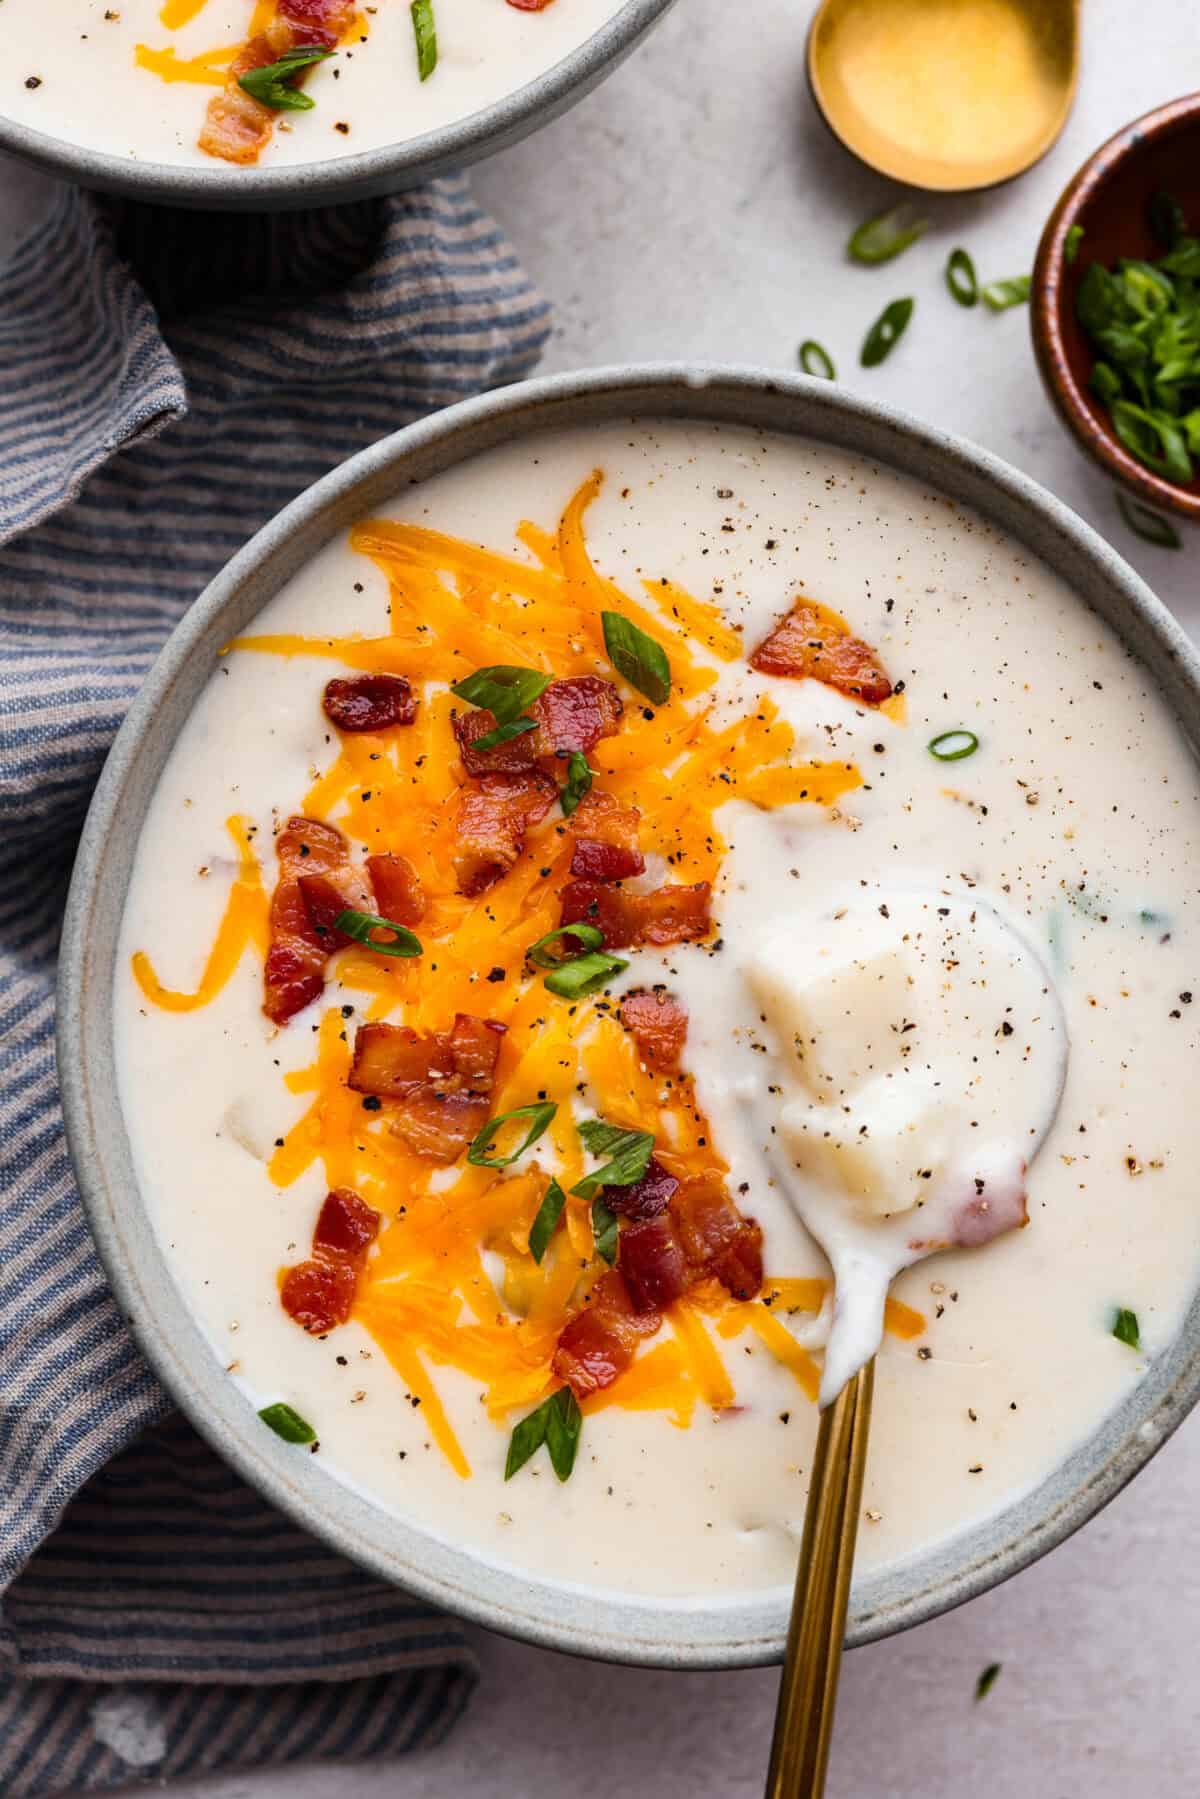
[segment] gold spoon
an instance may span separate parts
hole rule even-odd
[[[814,18],[808,41],[808,72],[815,100],[831,130],[852,153],[882,174],[923,190],[962,191],[989,186],[1021,174],[1049,149],[1066,123],[1076,92],[1079,57],[1079,0],[823,0]]]
[[[840,1668],[844,1630],[862,1492],[874,1382],[873,1358],[846,1385],[821,1414],[764,1799],[820,1799],[824,1786]]]

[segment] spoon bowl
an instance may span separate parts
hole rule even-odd
[[[807,68],[813,95],[826,123],[849,151],[882,174],[922,190],[953,192],[984,188],[1014,178],[1040,159],[1059,136],[1073,104],[1078,78],[1079,46],[1078,0],[822,0],[808,38]]]

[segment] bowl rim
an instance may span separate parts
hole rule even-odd
[[[1035,259],[1031,285],[1030,328],[1037,363],[1046,389],[1059,414],[1082,449],[1128,491],[1155,509],[1165,509],[1185,518],[1200,520],[1200,493],[1192,493],[1162,478],[1127,452],[1107,422],[1086,400],[1068,364],[1062,329],[1063,275],[1067,235],[1086,206],[1098,195],[1116,167],[1139,152],[1144,145],[1192,124],[1200,134],[1200,93],[1193,93],[1156,107],[1118,130],[1087,158],[1068,183],[1044,227]]]
[[[73,143],[0,114],[0,151],[86,187],[145,201],[212,210],[287,210],[384,195],[467,165],[510,145],[555,118],[582,97],[634,49],[676,0],[626,0],[583,42],[527,83],[463,118],[401,142],[343,156],[279,167],[239,168],[218,162],[211,167],[144,161]]]
[[[495,445],[558,426],[628,418],[724,421],[842,447],[909,473],[944,495],[980,509],[1059,573],[1142,661],[1187,736],[1200,732],[1200,657],[1182,629],[1123,559],[1060,501],[992,454],[890,407],[817,379],[736,365],[650,364],[559,374],[499,389],[422,419],[352,457],[293,500],[236,554],[184,615],[156,660],[113,743],[85,822],[63,923],[56,1046],[68,1144],[100,1257],[138,1344],[192,1423],[239,1473],[295,1521],[374,1574],[478,1623],[543,1646],[633,1664],[696,1669],[760,1665],[782,1658],[790,1594],[777,1588],[715,1600],[628,1596],[543,1579],[398,1518],[264,1431],[181,1297],[137,1191],[115,1085],[112,1034],[112,973],[130,863],[146,804],[171,747],[224,642],[324,543],[363,511],[409,485]],[[1031,1492],[933,1549],[863,1575],[852,1590],[848,1642],[862,1644],[934,1617],[1028,1566],[1100,1510],[1150,1458],[1200,1396],[1200,1287],[1177,1339],[1147,1366],[1122,1402]]]

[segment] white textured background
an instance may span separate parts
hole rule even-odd
[[[1043,219],[1074,168],[1114,129],[1160,101],[1200,87],[1200,9],[1195,0],[1084,0],[1084,71],[1072,122],[1047,160],[1017,184],[985,196],[932,203],[937,229],[900,262],[873,272],[847,265],[840,250],[850,227],[877,206],[882,186],[832,143],[813,111],[802,71],[808,5],[791,0],[684,0],[638,55],[571,115],[477,173],[477,192],[507,227],[558,309],[547,369],[642,358],[692,356],[793,366],[797,343],[812,335],[829,346],[844,380],[980,441],[1043,482],[1115,541],[1192,630],[1200,632],[1200,535],[1192,532],[1181,555],[1145,547],[1122,528],[1109,487],[1078,455],[1040,393],[1022,309],[996,317],[955,307],[942,290],[939,271],[952,244],[968,245],[984,279],[1028,270]],[[962,1799],[978,1787],[991,1799],[1192,1799],[1200,1789],[1200,1550],[1200,1423],[1193,1421],[1105,1514],[1046,1561],[960,1612],[851,1657],[845,1669],[829,1799]],[[774,1672],[672,1676],[571,1661],[478,1633],[486,1677],[470,1717],[441,1752],[404,1764],[219,1779],[188,1786],[189,1799],[519,1799],[529,1795],[600,1799],[646,1791],[658,1799],[746,1799],[762,1790],[774,1698]],[[919,305],[905,342],[879,371],[859,371],[855,357],[865,327],[889,298],[911,291]],[[44,202],[46,183],[0,164],[0,249]],[[975,1678],[993,1660],[1005,1664],[990,1697],[974,1705]]]

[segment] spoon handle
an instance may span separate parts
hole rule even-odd
[[[836,1400],[821,1413],[764,1799],[819,1799],[823,1792],[835,1706],[867,1448],[874,1379],[873,1359],[851,1379]]]

